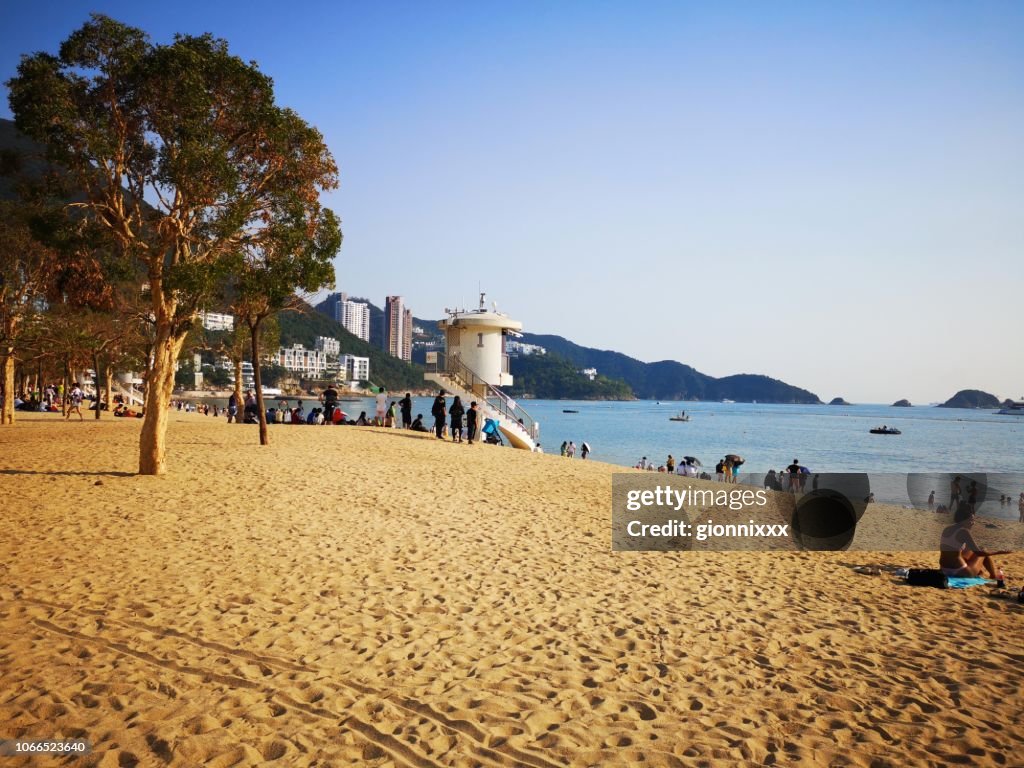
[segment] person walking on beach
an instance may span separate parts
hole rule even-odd
[[[716,474],[716,478],[718,482],[723,482],[724,478],[724,464],[725,464],[724,460],[719,460],[716,465],[715,470]]]
[[[961,499],[961,480],[960,476],[956,476],[950,484],[950,500],[949,509],[955,512]]]
[[[412,422],[412,405],[411,394],[407,392],[404,397],[399,402],[402,419],[402,427],[405,429],[410,429]]]
[[[666,461],[666,471],[670,474],[674,473],[675,469],[675,461],[673,455],[669,454]]]
[[[586,442],[581,443],[581,459],[585,461],[591,450],[589,444]]]
[[[320,396],[320,400],[324,406],[323,412],[325,424],[331,424],[334,411],[337,405],[338,399],[338,393],[333,385],[329,385]]]
[[[560,448],[560,454],[563,458],[567,455],[568,441],[563,441]]]
[[[463,416],[465,412],[459,396],[455,396],[452,404],[449,410],[451,434],[453,442],[462,443],[462,436]]]
[[[385,418],[388,406],[387,405],[387,395],[384,387],[379,387],[376,397],[375,426],[385,426]]]
[[[976,481],[972,480],[968,487],[968,496],[967,501],[969,510],[973,514],[975,513],[978,496],[978,487]]]
[[[466,421],[468,442],[471,446],[477,434],[478,415],[479,413],[476,401],[472,401],[469,409],[466,413]]]
[[[72,412],[77,412],[80,418],[80,421],[84,419],[81,409],[81,405],[83,398],[83,393],[78,382],[76,382],[70,392],[68,397],[70,406],[65,417],[65,421],[69,420]]]
[[[573,441],[570,441],[566,450],[566,456],[569,458],[573,458],[575,455],[576,447]]]
[[[444,390],[441,390],[435,399],[431,412],[435,422],[434,426],[437,439],[443,439],[443,434],[445,426],[445,420],[447,408],[444,396]]]
[[[927,503],[930,511],[934,509],[935,492],[936,491],[932,490],[929,495]]]
[[[789,475],[790,485],[790,491],[794,493],[799,493],[801,489],[801,468],[798,459],[793,459],[793,462],[786,468]]]
[[[237,418],[238,410],[238,398],[235,392],[232,392],[228,399],[227,410],[227,423],[231,424],[232,423],[240,423]]]

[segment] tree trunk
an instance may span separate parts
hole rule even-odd
[[[242,396],[242,376],[243,378],[242,365],[243,361],[241,357],[233,359],[235,379],[234,388],[235,401],[238,412],[234,423],[239,424],[243,423],[242,416],[244,412],[244,408]]]
[[[101,370],[100,365],[100,356],[98,353],[94,355],[94,403],[96,408],[95,415],[96,420],[100,419],[101,404],[100,391]]]
[[[114,408],[113,403],[112,387],[113,383],[113,371],[112,367],[108,365],[105,369],[105,399],[108,412],[113,413]]]
[[[62,385],[63,387],[61,399],[61,413],[62,417],[67,417],[67,399],[69,391],[69,367],[68,360],[65,358],[63,362],[63,380]]]
[[[140,438],[139,473],[145,475],[163,475],[166,471],[166,432],[168,421],[168,410],[174,386],[174,366],[185,340],[185,336],[173,337],[169,327],[157,327],[157,339],[152,352],[152,365],[148,373],[145,386],[144,407],[145,412]]]
[[[260,322],[263,318],[258,318],[255,322],[249,324],[251,335],[251,350],[253,365],[255,387],[259,420],[260,444],[265,446],[269,444],[269,437],[267,428],[266,413],[263,396],[259,360],[259,340]]]
[[[3,359],[3,393],[4,393],[2,410],[0,410],[0,424],[14,424],[14,384],[15,362],[12,349],[7,349]]]

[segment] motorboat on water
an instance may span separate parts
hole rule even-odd
[[[689,415],[686,414],[685,411],[682,411],[677,414],[670,417],[670,421],[684,422],[688,422],[691,420]]]
[[[881,427],[877,427],[869,430],[870,434],[891,435],[900,435],[901,431],[895,428],[891,428],[885,425]]]
[[[571,414],[576,414],[580,412],[578,410],[568,409],[563,409],[562,413]]]
[[[1007,415],[1024,416],[1024,400],[1019,401],[1010,401],[1010,403],[996,412],[999,415]]]

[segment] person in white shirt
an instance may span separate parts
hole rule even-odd
[[[376,399],[376,405],[375,422],[376,426],[384,426],[386,413],[388,408],[386,390],[382,387],[380,387]]]
[[[77,412],[81,420],[85,420],[80,408],[84,395],[79,384],[76,382],[69,394],[69,402],[70,404],[65,419],[67,421],[70,417],[72,412]]]

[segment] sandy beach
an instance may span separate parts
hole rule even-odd
[[[477,445],[457,445],[398,430],[271,426],[271,446],[259,447],[255,428],[174,412],[169,432],[169,475],[137,477],[139,419],[61,422],[55,415],[27,414],[0,432],[0,482],[5,530],[0,549],[0,738],[86,738],[94,752],[66,764],[96,766],[171,765],[417,766],[770,765],[872,766],[1023,765],[1024,607],[983,587],[961,591],[917,588],[853,571],[859,565],[936,567],[937,555],[920,552],[612,552],[610,538],[611,465]],[[1024,584],[1024,554],[1000,558],[1014,585]],[[5,758],[4,765],[51,764],[55,758]],[[909,525],[896,515],[888,537]]]

